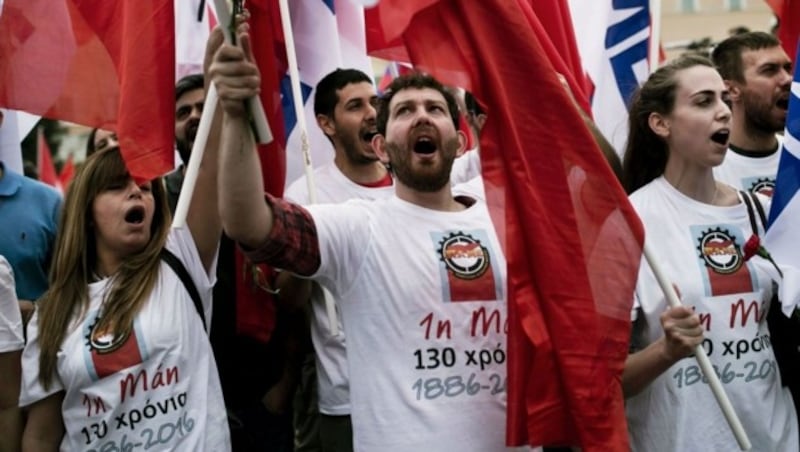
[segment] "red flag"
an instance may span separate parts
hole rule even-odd
[[[787,55],[796,56],[798,43],[800,36],[800,0],[766,0],[779,21],[778,36]]]
[[[6,0],[0,20],[0,106],[26,111],[43,116],[117,131],[123,156],[132,175],[141,180],[150,179],[166,172],[174,166],[174,68],[175,52],[173,0],[108,0],[100,1],[78,0]]]
[[[382,0],[374,14],[381,22],[370,24],[381,31],[382,43],[403,42],[413,64],[447,83],[469,88],[487,109],[487,121],[481,137],[481,160],[490,209],[507,254],[509,283],[508,394],[508,442],[513,445],[580,445],[585,452],[629,450],[620,378],[628,350],[631,307],[643,241],[643,229],[626,196],[559,81],[544,46],[547,36],[526,0],[487,0],[465,4],[457,0]]]
[[[59,180],[62,188],[65,192],[67,190],[72,179],[74,175],[75,169],[73,159],[73,154],[70,154],[67,159],[62,168],[59,174]]]
[[[287,68],[280,21],[280,14],[277,0],[248,1],[248,9],[251,14],[250,23],[251,40],[255,59],[260,69],[262,81],[260,97],[274,138],[270,144],[259,146],[259,153],[265,190],[274,196],[281,197],[284,189],[286,173],[285,135],[284,122],[280,99],[280,80]],[[272,295],[262,289],[271,287],[275,272],[270,268],[261,264],[254,264],[248,261],[237,247],[236,251],[237,295],[237,332],[265,342],[269,340],[275,324],[275,305]]]
[[[591,90],[591,84],[582,66],[568,5],[565,0],[528,0],[534,13],[532,20],[538,20],[549,39],[541,42],[547,56],[557,71],[565,77],[575,98],[581,106],[584,112],[591,116],[592,112],[589,97]]]
[[[46,141],[41,128],[37,131],[37,168],[38,176],[40,181],[55,188],[60,192],[63,193],[63,188],[57,175],[53,161],[51,151]]]

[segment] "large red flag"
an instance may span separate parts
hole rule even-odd
[[[282,36],[279,7],[277,0],[259,0],[248,2],[247,6],[250,13],[250,32],[254,55],[261,72],[262,83],[260,96],[274,140],[266,145],[259,145],[259,153],[265,190],[273,196],[282,197],[286,177],[285,130],[280,95],[280,80],[286,70],[285,49]],[[262,289],[271,287],[273,278],[273,270],[265,265],[258,265],[248,262],[237,247],[236,252],[237,296],[237,332],[264,342],[269,340],[275,325],[275,304],[271,295]]]
[[[538,21],[549,39],[540,42],[549,60],[557,71],[565,76],[576,99],[588,116],[592,115],[590,100],[591,84],[582,66],[570,12],[566,0],[528,0],[535,15],[530,19]]]
[[[530,19],[538,22],[540,27],[547,33],[548,39],[540,43],[547,57],[558,72],[564,75],[576,99],[586,113],[591,116],[589,97],[591,85],[583,70],[568,7],[565,0],[524,0],[528,5],[524,11]],[[385,2],[378,7],[365,10],[367,42],[367,48],[370,55],[389,60],[407,62],[411,60],[400,36],[394,31],[404,28],[411,19],[410,11],[424,8],[437,2],[439,0],[415,0],[414,5],[409,7],[403,3]],[[384,28],[382,24],[392,22],[389,29]]]
[[[471,89],[486,106],[488,118],[481,139],[482,167],[490,209],[507,253],[509,285],[508,392],[508,442],[513,445],[579,445],[586,451],[628,451],[627,431],[620,380],[628,350],[631,308],[643,241],[643,229],[626,196],[559,81],[543,45],[548,38],[527,0],[486,0],[465,4],[457,0],[383,0],[372,14],[372,29],[379,28],[383,44],[404,46],[414,65],[448,83]]]
[[[779,21],[778,37],[781,41],[783,47],[787,54],[791,56],[795,56],[800,36],[800,0],[766,0],[769,5],[777,17]]]
[[[0,22],[0,106],[25,111],[43,116],[117,131],[123,156],[132,175],[142,180],[161,175],[174,167],[174,71],[175,49],[173,0],[103,0],[6,0]]]

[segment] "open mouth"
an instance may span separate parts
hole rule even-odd
[[[726,145],[728,144],[730,133],[729,129],[722,129],[711,135],[711,140],[719,144]]]
[[[125,218],[125,222],[133,224],[140,224],[144,221],[145,213],[144,207],[137,206],[132,208],[126,213]]]
[[[424,154],[432,154],[437,150],[437,146],[431,138],[423,136],[418,138],[414,143],[413,149],[415,153]]]
[[[789,97],[787,96],[786,98],[782,98],[777,101],[776,104],[777,107],[784,110],[788,110],[789,104]]]
[[[189,124],[187,125],[186,130],[186,137],[189,142],[193,142],[195,140],[197,132],[199,128],[199,120],[195,121],[193,121]]]
[[[373,130],[369,131],[362,134],[362,140],[366,142],[371,143],[372,140],[375,135],[377,135],[377,131]]]

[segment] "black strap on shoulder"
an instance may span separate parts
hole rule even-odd
[[[753,235],[760,236],[756,218],[756,214],[754,210],[754,204],[758,212],[759,218],[763,227],[766,227],[766,220],[763,208],[755,195],[753,195],[745,191],[740,191],[742,199],[747,209],[749,219]]]
[[[194,282],[182,262],[171,252],[165,248],[163,248],[160,255],[161,259],[165,261],[179,277],[190,296],[197,312],[202,322],[204,330],[207,330],[206,320],[202,306],[200,295]]]
[[[757,211],[763,227],[766,231],[767,224],[767,220],[765,212],[763,206],[761,202],[756,194],[751,194],[752,199]]]

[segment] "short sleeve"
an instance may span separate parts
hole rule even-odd
[[[316,225],[319,243],[320,255],[320,265],[318,270],[311,278],[317,280],[339,297],[346,292],[361,272],[361,268],[374,236],[371,226],[372,206],[379,201],[352,200],[339,204],[318,204],[307,207]]]
[[[27,330],[27,342],[22,354],[22,377],[19,402],[19,406],[24,407],[32,404],[64,389],[64,387],[58,375],[55,375],[47,391],[39,381],[39,362],[41,351],[38,342],[38,311],[36,311],[28,323]]]
[[[173,228],[167,238],[166,248],[174,254],[181,261],[194,282],[202,300],[206,319],[211,318],[212,292],[216,279],[219,251],[218,249],[215,255],[214,260],[208,272],[206,272],[195,243],[189,229],[185,227]]]
[[[9,263],[3,256],[0,256],[0,353],[20,350],[24,348],[23,325],[18,300],[16,294],[15,284],[13,272]]]

